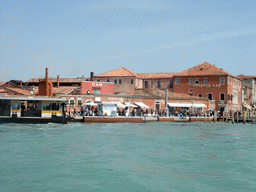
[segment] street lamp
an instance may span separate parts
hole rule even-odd
[[[87,93],[88,96],[89,94],[89,101],[90,103],[90,90],[88,90]],[[91,105],[89,103],[89,109],[91,110]]]

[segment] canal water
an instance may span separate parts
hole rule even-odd
[[[0,125],[0,191],[83,191],[108,191],[112,192],[119,191],[147,191],[215,191],[256,191],[256,125],[250,124],[234,124],[221,122],[213,123],[196,122],[192,123],[176,123],[162,122],[164,123],[118,124],[100,124],[70,123],[66,125],[53,124],[37,125],[4,124]]]

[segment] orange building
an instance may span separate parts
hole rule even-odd
[[[233,110],[241,110],[242,104],[242,79],[239,78],[217,67],[206,62],[203,63],[183,71],[173,76],[174,81],[173,92],[178,93],[183,93],[188,95],[201,97],[208,98],[211,104],[213,105],[209,105],[209,108],[213,110],[216,109],[222,113],[225,109],[226,111]]]
[[[173,75],[177,73],[136,73],[127,69],[123,67],[118,69],[107,72],[97,75],[96,75],[92,78],[94,81],[103,82],[113,82],[115,85],[115,93],[125,92],[128,93],[134,93],[138,90],[143,90],[158,89],[163,90],[167,89],[172,90],[173,86]]]

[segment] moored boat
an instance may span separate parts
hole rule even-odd
[[[67,122],[65,116],[64,108],[65,104],[65,99],[60,98],[42,97],[26,97],[14,96],[10,97],[6,96],[2,96],[0,99],[0,123],[57,123],[61,123],[66,124]]]

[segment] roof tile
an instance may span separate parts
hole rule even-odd
[[[125,77],[138,77],[140,78],[141,76],[139,74],[129,70],[123,67],[121,68],[110,71],[97,75],[93,76],[97,78],[98,77],[122,77],[120,76]]]
[[[233,75],[213,65],[206,62],[200,64],[185,70],[177,74],[177,76],[189,76],[206,75],[229,75],[233,76]]]

